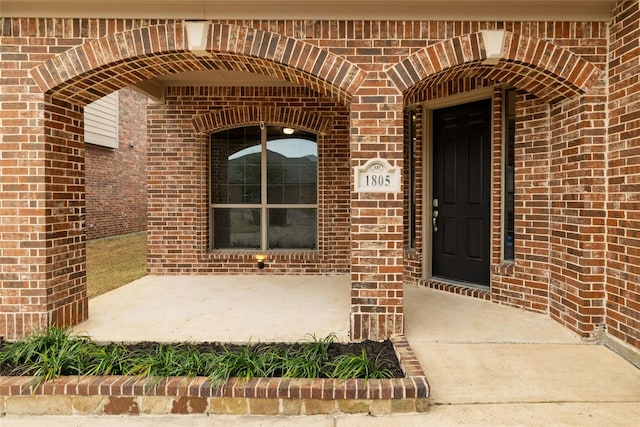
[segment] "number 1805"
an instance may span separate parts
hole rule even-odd
[[[366,175],[366,186],[373,187],[383,187],[390,186],[391,182],[390,176],[388,175]]]

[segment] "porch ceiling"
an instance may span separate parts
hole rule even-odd
[[[142,81],[134,85],[133,87],[151,98],[157,100],[161,100],[164,95],[165,87],[170,86],[267,86],[272,87],[301,86],[289,81],[266,75],[234,70],[215,69],[213,70],[200,70],[169,74]]]
[[[608,21],[613,0],[489,0],[485,1],[469,0],[352,0],[345,1],[327,0],[137,0],[133,2],[128,0],[105,0],[90,2],[83,0],[1,0],[0,5],[0,17],[86,17],[135,18],[216,19],[359,19],[410,20],[519,20],[576,21],[587,20]]]

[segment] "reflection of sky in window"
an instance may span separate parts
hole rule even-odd
[[[285,139],[280,139],[267,142],[267,149],[270,151],[275,152],[289,158],[300,158],[308,156],[317,156],[317,146],[316,142],[298,138],[287,138]],[[261,145],[257,145],[243,149],[230,155],[228,159],[232,160],[251,154],[260,153],[261,149]]]

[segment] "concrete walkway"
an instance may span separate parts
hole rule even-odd
[[[426,420],[431,425],[521,425],[634,426],[640,418],[640,370],[603,346],[582,344],[576,336],[545,316],[466,297],[420,288],[408,287],[406,291],[406,337],[424,368],[432,389],[429,411]]]
[[[427,413],[376,417],[353,415],[299,417],[196,416],[82,417],[7,417],[0,419],[0,426],[174,426],[445,426],[458,425],[479,426],[492,425],[515,426],[635,426],[640,418],[640,370],[602,346],[582,344],[577,337],[545,316],[470,298],[423,288],[405,287],[406,336],[425,370],[432,389],[429,409]],[[285,340],[294,341],[311,332],[322,338],[332,331],[343,339],[348,331],[349,309],[349,277],[317,278],[209,277],[146,277],[115,291],[90,301],[91,320],[75,328],[101,340],[190,340],[237,341],[250,338],[254,341]]]

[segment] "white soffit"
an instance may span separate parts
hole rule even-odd
[[[97,1],[73,0],[0,0],[0,13],[1,17],[134,18],[213,19],[329,19],[384,20],[527,20],[550,21],[608,21],[613,0],[348,0],[343,1],[329,0],[162,0],[101,0]]]
[[[222,86],[283,87],[297,86],[294,83],[268,76],[241,71],[225,70],[207,70],[191,71],[173,74],[169,74],[137,83],[133,87],[137,90],[156,102],[162,102],[164,97],[165,88],[171,86]]]

